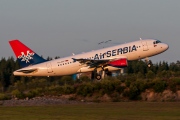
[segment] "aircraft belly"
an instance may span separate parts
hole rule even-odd
[[[77,71],[75,71],[79,73],[90,72],[94,70],[94,68],[91,68],[88,66],[84,67],[82,67]]]
[[[148,56],[149,57],[154,56],[152,55],[156,54],[154,50],[155,49],[150,48],[152,49],[147,50],[149,51],[144,51],[140,53],[142,54],[139,54],[140,58],[144,58]]]
[[[58,68],[54,69],[54,73],[56,76],[69,75],[76,73],[78,70],[79,68],[80,70],[80,66],[71,66],[73,67],[67,66],[63,66],[65,67],[56,67]]]

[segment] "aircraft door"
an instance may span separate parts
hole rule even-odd
[[[51,63],[47,63],[46,65],[47,67],[47,71],[48,73],[52,73],[53,72]]]
[[[149,50],[148,47],[147,42],[142,40],[141,42],[143,47],[143,51],[148,51]]]

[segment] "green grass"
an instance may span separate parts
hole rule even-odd
[[[71,104],[52,106],[17,106],[9,107],[1,106],[0,109],[0,120],[111,120],[118,120],[116,119],[125,120],[176,120],[180,119],[180,103],[178,102],[120,102],[116,103],[101,103],[79,104]]]

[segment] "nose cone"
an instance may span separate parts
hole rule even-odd
[[[162,48],[165,52],[169,47],[169,45],[164,43],[162,46]]]
[[[159,51],[160,53],[164,52],[169,48],[168,44],[162,43],[161,43],[159,47]]]

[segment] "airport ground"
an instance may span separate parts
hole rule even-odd
[[[1,112],[0,119],[3,120],[41,120],[39,119],[48,120],[100,120],[108,120],[112,119],[117,120],[179,120],[180,118],[180,106],[179,102],[108,102],[104,103],[82,103],[64,104],[54,105],[32,106],[1,106],[0,109],[0,114]]]

